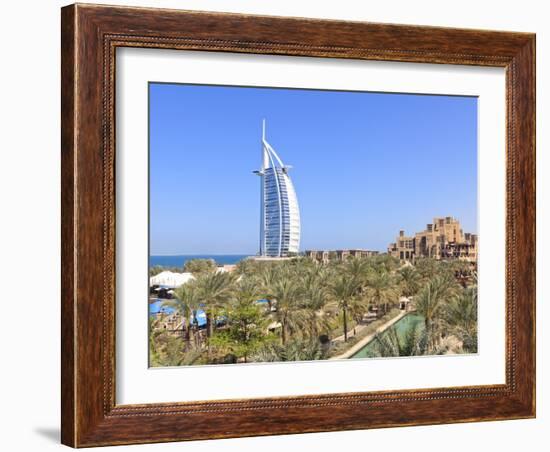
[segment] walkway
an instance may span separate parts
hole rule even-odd
[[[367,344],[374,339],[376,335],[381,333],[396,323],[402,318],[411,312],[411,311],[404,310],[398,315],[387,322],[378,327],[372,334],[368,335],[355,344],[343,353],[334,357],[330,358],[331,360],[336,359],[348,359],[356,353]],[[337,338],[333,340],[335,341],[344,339],[342,335]],[[361,325],[364,329],[367,325]],[[356,328],[359,330],[359,327]],[[356,334],[359,332],[358,330]],[[348,338],[350,337],[348,334]]]
[[[364,324],[360,324],[349,330],[347,335],[348,339],[352,338],[358,334],[370,324],[366,323]],[[344,334],[341,335],[333,339],[332,342],[342,342],[346,339],[345,338]]]

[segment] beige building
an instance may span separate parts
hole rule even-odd
[[[404,230],[400,230],[399,235],[395,243],[390,244],[388,248],[388,254],[399,259],[408,261],[413,259],[415,255],[415,237],[411,236],[405,236]]]
[[[467,233],[463,233],[459,221],[451,217],[434,218],[433,223],[428,224],[425,231],[418,232],[413,236],[405,236],[404,231],[400,231],[395,243],[391,243],[388,248],[388,253],[393,256],[402,260],[411,261],[417,258],[428,257],[440,260],[458,259],[473,262],[477,261],[477,246],[478,238],[476,234]]]
[[[373,256],[378,255],[378,251],[367,250],[359,249],[349,249],[345,250],[305,250],[305,256],[315,261],[322,263],[327,263],[331,261],[343,261],[349,257],[369,257]]]

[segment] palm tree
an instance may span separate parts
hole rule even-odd
[[[439,267],[438,263],[439,262],[432,258],[421,258],[416,260],[415,267],[416,270],[424,281],[427,281],[434,277],[438,272]]]
[[[398,295],[395,284],[394,279],[390,273],[385,269],[385,265],[372,269],[367,279],[367,289],[368,297],[376,306],[384,305],[384,314],[386,314],[388,310],[388,304],[396,301]]]
[[[284,348],[283,355],[286,361],[306,361],[319,360],[324,358],[325,354],[319,341],[313,337],[309,339],[295,339],[289,342]]]
[[[307,311],[302,300],[302,296],[303,292],[301,286],[296,279],[286,274],[272,282],[269,289],[270,297],[275,303],[275,308],[271,314],[275,322],[281,324],[281,340],[282,346],[286,344],[288,336],[294,332],[299,331],[307,322]]]
[[[417,295],[415,304],[418,313],[424,317],[425,327],[427,333],[430,339],[430,344],[433,348],[435,344],[437,331],[440,326],[442,314],[446,302],[450,300],[456,293],[456,282],[453,277],[448,275],[447,272],[432,278]]]
[[[188,348],[194,342],[194,338],[191,337],[192,329],[190,319],[196,317],[196,313],[200,306],[200,302],[196,285],[192,282],[183,285],[175,289],[175,298],[171,300],[167,300],[163,304],[176,310],[182,317],[182,326],[185,330],[185,340]]]
[[[362,286],[365,282],[370,270],[370,265],[368,260],[363,258],[353,257],[348,259],[344,262],[342,270],[346,272],[350,277],[355,279]]]
[[[399,259],[396,258],[387,254],[381,254],[383,255],[374,256],[373,261],[376,267],[382,268],[388,272],[392,272],[398,267],[400,263]]]
[[[418,313],[423,316],[427,332],[430,331],[432,324],[437,317],[441,309],[442,304],[444,300],[438,284],[435,278],[432,278],[424,287],[417,296],[415,305]]]
[[[283,270],[283,265],[277,265],[274,263],[266,263],[260,270],[257,276],[257,280],[261,293],[264,298],[268,300],[270,310],[273,306],[273,299],[274,301],[273,288],[279,279],[284,278],[282,274]]]
[[[255,260],[251,259],[241,259],[236,265],[235,272],[239,275],[250,277],[254,277],[258,275],[262,267],[266,263],[262,262],[259,262]]]
[[[348,329],[347,316],[350,308],[354,301],[354,298],[357,294],[361,286],[359,282],[356,278],[352,277],[345,272],[342,272],[336,275],[330,287],[331,293],[339,310],[341,310],[343,317],[344,341],[347,342],[348,336]]]
[[[198,258],[194,259],[191,259],[185,262],[183,270],[186,272],[193,273],[194,275],[198,275],[204,273],[210,273],[216,271],[216,262],[212,259],[203,259]]]
[[[225,272],[203,273],[192,283],[196,285],[197,291],[197,295],[203,305],[203,309],[206,315],[206,321],[207,337],[211,337],[213,332],[214,326],[218,312],[222,309],[231,297],[234,289],[234,285],[236,278],[232,274]]]
[[[149,366],[154,367],[161,366],[162,353],[161,348],[159,342],[159,338],[163,331],[158,328],[159,321],[153,318],[154,317],[149,317],[148,326],[149,324]]]
[[[293,338],[284,345],[268,342],[254,354],[254,361],[259,362],[303,361],[307,361],[325,359],[326,353],[319,341],[314,339],[307,339]]]
[[[415,268],[409,265],[402,268],[397,272],[401,281],[401,293],[406,297],[410,297],[415,295],[418,291],[420,287],[421,283],[421,279],[420,275]]]
[[[463,290],[461,294],[453,298],[446,308],[444,314],[444,320],[451,333],[458,337],[462,341],[464,351],[472,353],[477,353],[477,312],[478,308],[477,299],[477,286]]]
[[[243,358],[245,363],[248,362],[249,356],[258,350],[269,339],[267,335],[268,316],[266,315],[265,308],[258,304],[258,287],[250,280],[242,279],[238,283],[234,294],[223,311],[227,318],[227,327],[222,331],[215,334],[211,339],[212,344],[222,351],[230,352],[236,359]]]
[[[412,356],[417,356],[427,354],[427,338],[425,332],[421,331],[418,325],[414,325],[406,331],[404,335],[400,337],[396,328],[391,328],[385,332],[375,336],[374,343],[374,352],[376,356],[385,357]]]
[[[318,267],[308,271],[301,280],[301,284],[303,289],[302,298],[306,309],[311,336],[317,338],[320,332],[328,330],[328,322],[324,314],[323,309],[328,300],[328,292],[325,282],[327,278],[327,271],[322,267]]]

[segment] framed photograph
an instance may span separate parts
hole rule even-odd
[[[62,8],[62,443],[78,447],[523,418],[535,417],[535,38],[534,34],[75,4]]]

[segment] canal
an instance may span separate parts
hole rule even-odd
[[[382,333],[381,336],[387,335],[392,329],[396,331],[400,340],[404,339],[408,332],[413,328],[417,327],[421,332],[424,328],[424,318],[420,315],[413,313],[411,313],[402,318],[397,322]],[[374,339],[350,357],[350,359],[359,358],[367,358],[376,357],[375,349],[376,340]]]

